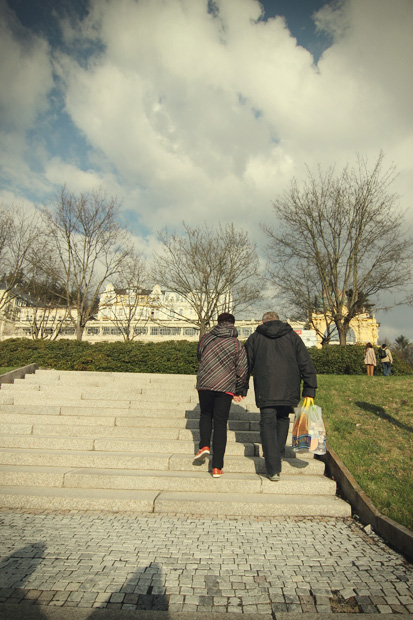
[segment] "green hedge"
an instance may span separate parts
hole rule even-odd
[[[180,341],[167,341],[160,343],[129,342],[97,343],[80,342],[72,340],[42,341],[23,339],[11,339],[0,342],[0,365],[20,367],[34,362],[40,367],[61,370],[162,373],[173,374],[193,374],[197,373],[196,342]]]
[[[71,340],[46,341],[23,339],[11,339],[0,342],[0,366],[21,367],[35,362],[40,367],[61,370],[96,371],[179,374],[196,374],[198,365],[196,355],[197,343],[185,341],[141,342],[88,343]],[[309,352],[314,362],[318,374],[332,374],[343,375],[366,374],[364,362],[364,346],[350,345],[344,347],[333,345],[321,349],[310,348]],[[394,375],[413,374],[412,368],[394,355],[394,363],[392,371]],[[381,365],[378,361],[376,374],[381,374]]]
[[[315,347],[310,348],[309,352],[312,358],[318,374],[355,375],[366,374],[366,370],[364,362],[365,345],[348,345],[343,347],[338,345],[332,345],[319,349]],[[393,353],[394,362],[392,366],[392,374],[396,375],[413,374],[413,369],[407,364]],[[378,354],[378,347],[375,348],[377,361],[377,365],[375,369],[375,374],[382,374],[382,369]]]

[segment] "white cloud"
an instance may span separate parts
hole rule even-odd
[[[383,149],[388,165],[393,161],[400,173],[393,189],[402,194],[401,207],[409,209],[409,217],[413,222],[413,136],[410,110],[413,91],[410,66],[413,53],[413,3],[409,0],[344,0],[337,9],[327,6],[317,14],[317,24],[331,34],[334,41],[315,67],[310,53],[298,45],[281,18],[260,22],[261,8],[257,0],[216,0],[218,14],[207,13],[207,0],[91,0],[89,16],[79,24],[64,22],[65,43],[72,46],[73,54],[54,52],[53,63],[61,78],[66,111],[90,147],[89,164],[81,167],[75,158],[40,151],[39,159],[45,171],[34,180],[41,188],[67,183],[74,191],[91,188],[95,182],[121,198],[136,235],[168,225],[177,227],[182,220],[192,223],[217,220],[238,222],[262,245],[259,223],[272,217],[271,200],[287,186],[293,176],[300,178],[306,173],[306,166],[354,163],[357,152],[373,161]],[[41,38],[32,37],[27,45],[17,34],[9,16],[1,44],[8,54],[2,75],[11,88],[0,100],[14,124],[20,117],[25,130],[34,126],[39,113],[47,108],[47,95],[51,86],[51,51]],[[25,143],[17,141],[11,159],[15,177],[21,169],[27,184],[31,175],[24,161]],[[78,63],[79,51],[96,49],[96,53]],[[7,151],[0,151],[0,163],[7,165]],[[143,248],[155,242],[150,236],[140,242]]]
[[[47,95],[53,86],[52,71],[49,46],[45,41],[22,28],[4,2],[0,2],[0,56],[2,60],[0,64],[0,82],[3,86],[0,90],[0,101],[1,123],[6,131],[15,130],[20,131],[31,127],[39,113],[47,108]]]

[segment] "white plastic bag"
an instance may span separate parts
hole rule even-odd
[[[326,453],[326,434],[322,415],[322,411],[320,407],[316,405],[311,405],[307,407],[300,405],[295,409],[295,417],[292,436],[292,444],[294,452],[309,452],[313,454],[321,455]]]

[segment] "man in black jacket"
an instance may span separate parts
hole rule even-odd
[[[302,397],[314,398],[317,385],[316,371],[305,344],[288,323],[281,322],[277,313],[269,311],[263,315],[262,322],[248,339],[245,346],[248,358],[249,372],[253,374],[256,404],[260,411],[260,433],[268,479],[276,481],[280,479],[281,464],[289,429],[289,414],[300,401],[301,380],[303,380]]]

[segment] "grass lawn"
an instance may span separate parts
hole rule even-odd
[[[413,530],[413,380],[412,376],[384,377],[318,375],[319,387],[317,391],[316,403],[322,407],[328,442],[378,509],[384,514]]]
[[[0,375],[11,371],[16,369],[16,367],[0,367]]]

